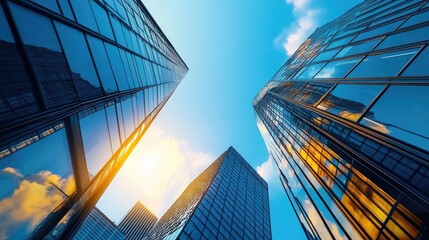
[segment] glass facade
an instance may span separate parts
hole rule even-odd
[[[158,220],[156,216],[139,201],[134,206],[127,214],[121,222],[119,223],[118,228],[123,231],[125,235],[127,240],[140,240],[144,238],[154,226]]]
[[[192,182],[159,221],[146,239],[208,239],[271,239],[271,230],[269,210],[268,185],[244,159],[239,154],[234,148],[230,148]]]
[[[426,125],[429,120],[429,111],[426,105],[429,84],[427,67],[429,43],[429,18],[427,1],[408,1],[366,0],[335,20],[317,29],[273,77],[255,98],[253,104],[256,112],[257,124],[273,158],[280,171],[280,180],[308,239],[428,239],[429,211],[429,133]]]
[[[0,212],[0,239],[57,239],[72,238],[126,159],[189,69],[141,2],[136,0],[89,0],[19,1],[5,0],[0,3]]]

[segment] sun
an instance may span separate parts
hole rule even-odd
[[[160,160],[158,156],[155,154],[144,154],[139,162],[140,163],[139,166],[140,173],[146,177],[155,177],[157,172],[159,171],[160,164]]]

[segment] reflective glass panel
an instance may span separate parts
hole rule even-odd
[[[349,43],[351,39],[352,39],[356,36],[355,35],[351,35],[353,36],[350,36],[336,40],[329,44],[329,46],[325,49],[329,49],[344,45],[345,44]]]
[[[429,11],[427,11],[425,12],[411,16],[400,28],[403,28],[414,25],[428,21],[429,21]]]
[[[333,84],[312,83],[308,83],[294,98],[294,99],[303,103],[307,104],[312,105],[318,101],[324,94],[326,94],[333,85]]]
[[[353,41],[354,42],[365,39],[390,32],[396,29],[404,20],[403,19],[398,21],[381,26],[375,28],[369,31],[359,34]]]
[[[353,58],[349,59],[346,59],[338,61],[333,61],[328,63],[314,78],[343,78],[358,62],[362,59],[360,58]]]
[[[77,101],[77,96],[67,63],[60,46],[54,29],[51,20],[19,6],[11,3],[10,6],[21,37],[24,43],[38,81],[41,86],[43,96],[48,107],[60,106],[72,102]],[[31,21],[31,25],[27,24]]]
[[[21,143],[19,145],[24,147],[16,151],[5,157],[0,159],[0,239],[25,239],[38,225],[42,221],[75,190],[75,184],[68,144],[67,140],[66,131],[57,125],[56,128],[47,129],[43,134],[37,134],[30,137],[33,142],[29,144]]]
[[[337,50],[329,50],[331,51],[326,51],[319,54],[312,62],[322,61],[325,60],[329,60],[333,58],[336,54],[339,51]]]
[[[113,73],[107,55],[103,42],[101,40],[88,35],[87,36],[88,42],[97,68],[100,76],[103,87],[106,93],[110,93],[118,91]]]
[[[425,41],[429,39],[429,35],[428,34],[429,30],[429,26],[428,26],[417,29],[414,29],[409,31],[403,32],[396,34],[388,36],[376,47],[376,49],[380,49],[401,45],[403,45],[415,42]]]
[[[122,106],[123,120],[124,118],[125,134],[126,138],[128,138],[134,130],[135,128],[134,123],[133,108],[130,95],[129,97],[128,95],[126,99],[123,98],[123,101],[121,102]]]
[[[90,4],[88,0],[70,0],[70,2],[72,6],[78,22],[96,32],[98,32],[97,24],[96,23]]]
[[[115,105],[112,105],[106,108],[106,112],[109,130],[110,139],[113,153],[119,148],[120,144],[120,139],[119,134],[117,117]]]
[[[410,60],[417,52],[420,49],[414,48],[395,52],[391,52],[383,54],[368,56],[347,76],[351,78],[356,77],[375,77],[392,76],[396,76],[399,72]]]
[[[126,43],[124,35],[122,31],[122,27],[120,22],[115,18],[114,17],[110,17],[112,25],[117,42],[118,43],[122,45],[122,46],[126,46]]]
[[[70,19],[74,21],[74,17],[69,4],[68,0],[58,0],[58,2],[60,6],[64,16],[65,16]]]
[[[428,65],[429,53],[429,47],[426,47],[411,63],[405,70],[401,75],[404,76],[429,76],[429,69]]]
[[[87,44],[83,33],[77,30],[57,22],[54,23],[56,27],[62,44],[64,49],[65,54],[70,66],[75,83],[78,90],[79,95],[84,99],[90,98],[103,95],[99,80],[95,70],[95,67],[91,58]]]
[[[126,90],[130,89],[128,84],[127,77],[125,73],[124,67],[122,63],[121,57],[120,57],[118,48],[112,44],[106,43],[105,42],[105,46],[108,54],[109,60],[113,70],[115,77],[119,90],[120,91]]]
[[[114,37],[112,29],[109,18],[106,11],[97,3],[93,0],[90,0],[92,8],[97,24],[98,28],[100,29],[100,33],[105,36],[109,38],[114,40]]]
[[[354,121],[358,120],[361,115],[366,108],[375,98],[384,87],[384,85],[368,85],[340,84],[335,87],[323,100],[317,107],[318,108],[331,113],[350,120]]]
[[[99,171],[109,159],[112,155],[109,138],[109,128],[108,128],[104,106],[102,106],[95,109],[85,110],[84,112],[80,113],[81,117],[80,122],[82,137],[85,152],[85,156],[87,164],[87,168],[91,178],[96,175]]]
[[[31,0],[31,1],[36,3],[49,9],[58,13],[60,13],[59,10],[58,6],[56,2],[57,1],[41,0]]]
[[[314,77],[314,75],[315,75],[319,72],[322,67],[326,65],[326,63],[319,63],[321,64],[316,64],[308,66],[302,73],[302,74],[299,75],[297,79],[310,79]]]
[[[429,101],[429,86],[398,86],[392,85],[387,90],[367,113],[359,123],[363,125],[385,134],[390,135],[396,138],[419,147],[425,150],[429,150],[429,129],[427,125],[429,122],[429,111],[427,111],[427,104]]]
[[[368,41],[363,43],[351,46],[344,47],[335,57],[337,58],[356,54],[367,52],[371,50],[376,45],[382,40],[380,39],[376,39],[374,40]]]
[[[38,111],[38,108],[31,83],[28,77],[21,58],[3,12],[0,7],[0,74],[1,78],[0,83],[0,123],[7,122],[19,116],[23,116]]]

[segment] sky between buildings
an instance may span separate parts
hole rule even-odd
[[[257,128],[252,104],[252,100],[258,92],[310,34],[318,27],[334,19],[362,1],[355,0],[183,0],[144,0],[143,2],[167,37],[187,64],[190,70],[118,174],[97,205],[110,218],[118,224],[131,207],[139,200],[160,217],[193,179],[230,146],[234,146],[239,153],[248,161],[269,184],[271,219],[273,239],[305,239],[304,235],[297,219],[291,208],[278,178],[277,170],[269,156],[268,152]]]

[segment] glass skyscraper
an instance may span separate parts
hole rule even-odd
[[[187,72],[188,68],[141,2],[137,0],[34,0],[30,1],[0,0],[0,7],[0,239],[59,239],[70,238],[89,213],[146,130]]]
[[[134,206],[127,214],[117,227],[124,232],[127,240],[141,240],[151,230],[158,220],[156,216],[139,201]]]
[[[356,6],[335,20],[317,29],[287,61],[255,98],[253,104],[256,112],[258,125],[268,148],[280,171],[280,178],[290,202],[306,234],[309,239],[429,239],[428,226],[429,220],[429,109],[426,105],[429,101],[429,3],[425,1],[407,1],[367,0]]]
[[[258,239],[271,239],[271,231],[268,194],[268,185],[233,147],[231,147],[225,152],[195,179],[189,185],[157,223],[146,239],[156,240],[189,239]]]

